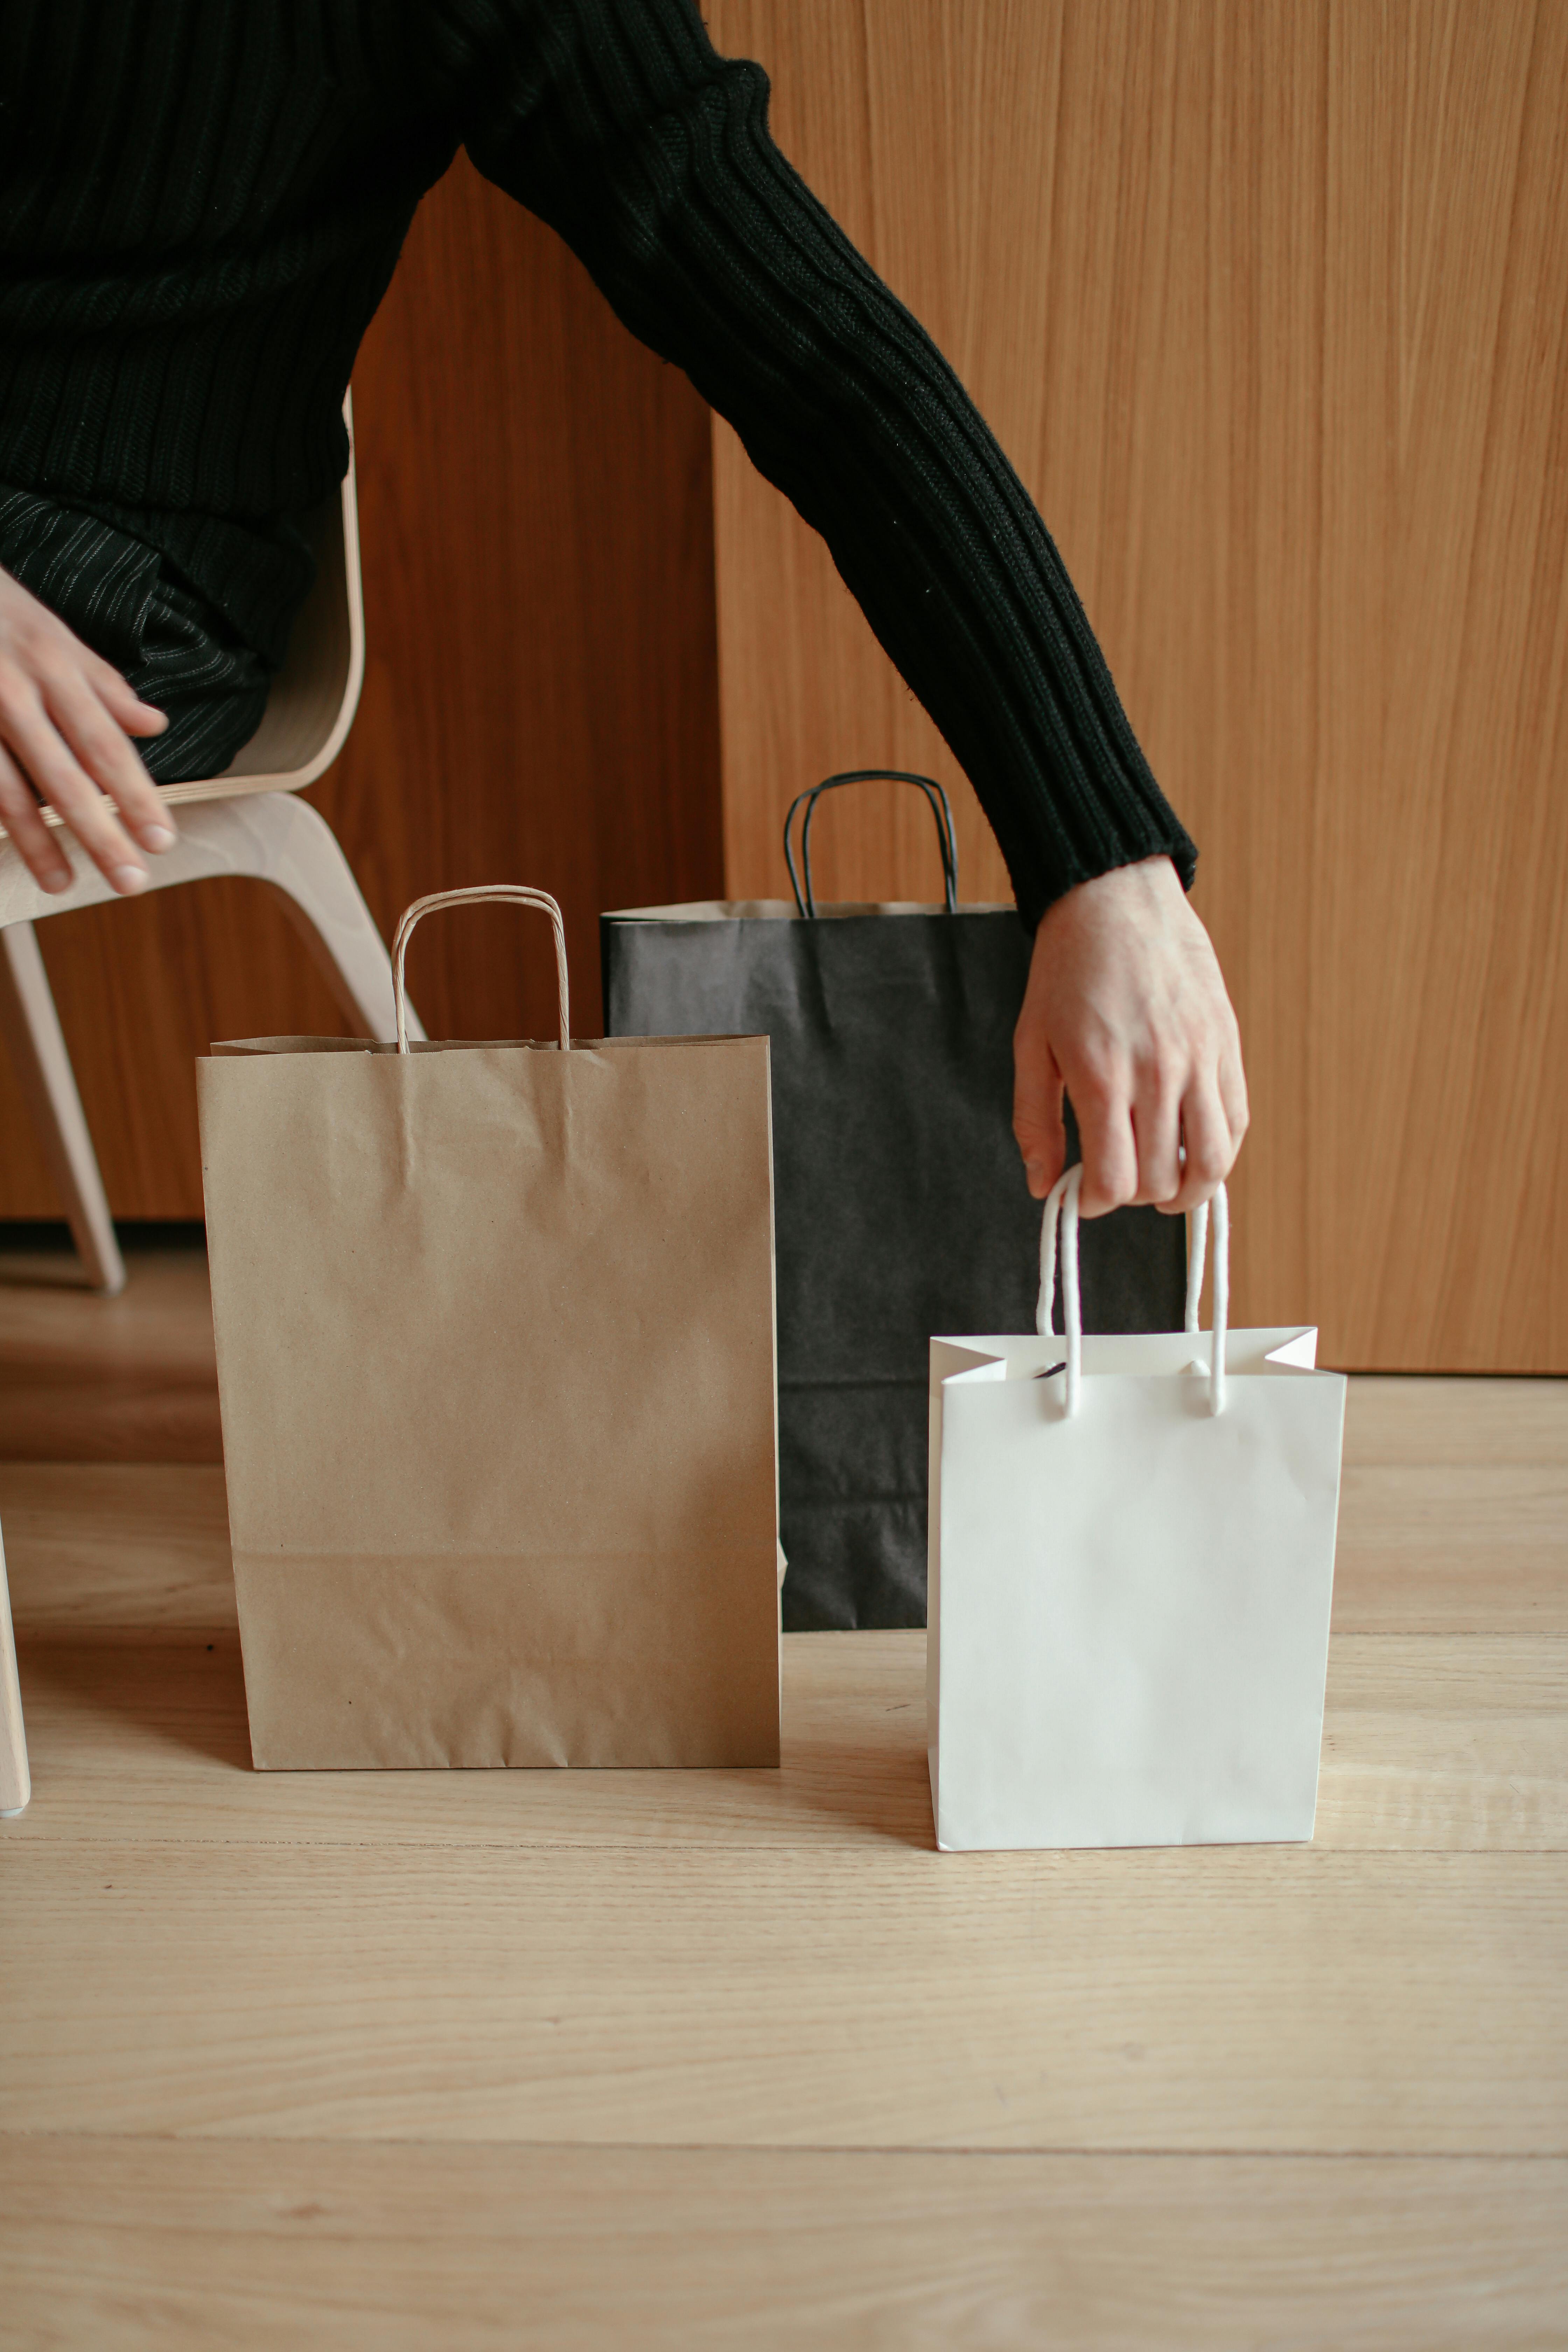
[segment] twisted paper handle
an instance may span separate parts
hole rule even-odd
[[[474,902],[495,901],[531,906],[547,913],[552,924],[556,956],[561,1051],[570,1051],[569,987],[563,921],[558,903],[550,894],[523,886],[497,885],[474,887],[428,895],[413,902],[399,919],[393,950],[395,1002],[398,1054],[408,1054],[405,968],[406,947],[416,927],[425,915],[442,908]]]

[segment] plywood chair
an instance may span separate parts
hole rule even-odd
[[[164,800],[184,804],[176,847],[150,861],[149,889],[173,887],[221,874],[262,879],[276,893],[345,1011],[363,1034],[389,1042],[395,1034],[391,973],[385,949],[340,845],[319,812],[293,796],[321,775],[341,750],[355,713],[363,674],[363,634],[354,470],[352,459],[341,489],[320,507],[310,524],[318,562],[316,582],[295,625],[259,729],[221,776],[164,787]],[[110,1295],[123,1286],[124,1268],[34,928],[40,919],[113,898],[111,887],[67,835],[63,841],[75,875],[70,889],[55,896],[39,889],[8,840],[0,833],[0,1019],[89,1281]]]
[[[355,476],[352,457],[344,482],[310,520],[319,568],[256,734],[221,776],[163,787],[163,799],[184,804],[176,847],[151,861],[149,889],[173,887],[216,876],[246,876],[269,885],[345,1010],[363,1033],[389,1043],[397,1034],[387,952],[337,840],[318,811],[294,796],[321,775],[340,751],[353,719],[364,672]],[[54,896],[39,889],[8,840],[0,832],[0,1018],[90,1283],[110,1295],[122,1288],[126,1275],[34,928],[36,922],[117,895],[68,835],[62,841],[75,876],[69,890]],[[28,1801],[30,1784],[3,1555],[0,1549],[0,1815],[19,1812]],[[425,1034],[410,1013],[411,1034]]]
[[[24,1811],[30,1798],[30,1780],[21,1707],[21,1702],[3,1547],[0,1545],[0,1818],[10,1818]]]

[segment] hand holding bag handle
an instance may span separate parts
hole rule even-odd
[[[415,928],[426,913],[449,907],[475,902],[494,901],[532,906],[550,915],[557,965],[560,1051],[570,1051],[569,983],[563,915],[557,901],[550,894],[523,886],[494,885],[461,888],[426,896],[410,904],[399,919],[394,941],[394,983],[398,1053],[405,1055],[409,1050],[405,971],[405,950]]]
[[[827,790],[863,781],[901,781],[923,791],[936,821],[943,871],[945,910],[951,914],[957,912],[957,866],[952,811],[944,788],[933,779],[904,771],[869,770],[837,773],[795,796],[785,816],[783,847],[799,916],[815,919],[816,915],[809,859],[809,834],[817,799]],[[806,808],[801,829],[801,862],[804,878],[797,873],[791,835],[795,815],[804,803]]]
[[[1077,1412],[1081,1391],[1081,1310],[1079,1255],[1079,1194],[1083,1171],[1077,1162],[1059,1178],[1045,1202],[1040,1244],[1040,1285],[1036,1327],[1041,1337],[1053,1337],[1058,1215],[1061,1228],[1062,1281],[1067,1344],[1065,1412],[1068,1418]],[[1228,1201],[1223,1183],[1215,1195],[1214,1325],[1210,1361],[1210,1412],[1216,1415],[1224,1412],[1226,1393],[1226,1340],[1228,1325]],[[1209,1204],[1201,1202],[1188,1216],[1189,1256],[1185,1331],[1197,1334],[1209,1216]]]

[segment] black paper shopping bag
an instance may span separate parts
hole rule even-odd
[[[869,771],[829,778],[792,804],[784,838],[795,901],[707,902],[606,913],[601,926],[606,1032],[612,1035],[766,1034],[772,1042],[779,1372],[781,1539],[789,1565],[782,1599],[785,1629],[919,1626],[925,1622],[928,1340],[952,1331],[1008,1333],[1032,1328],[1038,1285],[1040,1206],[1030,1198],[1012,1129],[1012,1035],[1026,979],[1031,942],[1014,908],[959,905],[951,812],[939,784],[896,772]],[[943,905],[816,905],[809,867],[810,820],[823,791],[875,777],[917,784],[932,805],[943,860]],[[1152,1210],[1129,1210],[1084,1226],[1082,1276],[1085,1328],[1130,1332],[1181,1327],[1184,1297],[1184,1225]],[[790,826],[804,805],[798,877]]]

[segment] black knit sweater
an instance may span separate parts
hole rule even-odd
[[[559,230],[632,332],[678,365],[737,430],[752,460],[820,532],[879,638],[976,786],[1029,919],[1070,886],[1118,865],[1167,851],[1190,882],[1195,852],[1149,772],[1059,557],[1026,493],[950,368],[784,160],[767,132],[768,80],[757,64],[718,57],[687,0],[0,0],[0,481],[100,511],[135,516],[244,633],[264,628],[236,548],[328,492],[347,459],[340,406],[363,333],[386,287],[416,205],[463,143],[481,172]]]

